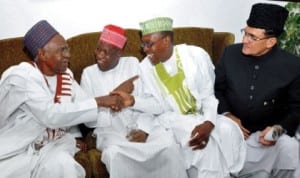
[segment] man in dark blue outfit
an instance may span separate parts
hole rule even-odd
[[[294,138],[289,137],[294,135],[300,119],[300,58],[286,52],[277,46],[278,38],[283,31],[284,24],[289,12],[285,8],[278,5],[260,3],[253,5],[246,27],[243,30],[244,34],[242,44],[235,44],[226,48],[215,69],[216,75],[215,90],[216,96],[219,100],[218,112],[227,116],[236,122],[240,127],[247,142],[247,156],[245,166],[238,177],[253,177],[257,178],[258,174],[263,177],[273,176],[277,178],[292,177],[299,161],[299,144]],[[274,129],[276,134],[270,134]]]

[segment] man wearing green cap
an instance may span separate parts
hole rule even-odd
[[[240,130],[236,124],[223,116],[217,114],[217,106],[218,102],[214,95],[214,68],[208,53],[199,47],[183,44],[177,45],[173,45],[173,34],[172,19],[165,17],[159,17],[140,23],[142,34],[142,42],[141,46],[147,55],[141,63],[142,72],[141,76],[147,89],[147,95],[154,97],[158,104],[147,109],[158,116],[158,122],[167,129],[172,130],[176,142],[180,145],[184,162],[190,178],[202,177],[211,178],[222,178],[229,177],[231,173],[236,173],[242,168],[245,157],[245,144]],[[135,106],[140,101],[137,98]],[[146,103],[140,103],[140,105],[146,105]]]

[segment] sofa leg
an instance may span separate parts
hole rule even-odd
[[[109,174],[104,163],[101,162],[101,152],[99,150],[95,149],[92,149],[88,151],[89,158],[91,166],[92,174],[93,178],[109,178]]]
[[[90,164],[90,162],[88,153],[80,151],[76,153],[74,157],[77,162],[85,169],[86,174],[86,178],[92,178],[91,162]]]

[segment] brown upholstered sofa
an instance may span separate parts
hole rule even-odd
[[[185,43],[195,45],[202,47],[209,53],[214,64],[215,64],[221,54],[223,49],[225,46],[234,42],[234,34],[227,32],[214,32],[213,28],[190,27],[176,27],[174,30],[174,44]],[[76,80],[80,83],[80,78],[83,68],[94,63],[94,50],[100,34],[99,31],[77,35],[66,40],[71,48],[71,54],[70,67],[74,74]],[[0,76],[6,68],[12,65],[17,64],[22,61],[27,61],[31,59],[23,51],[23,37],[15,37],[17,38],[12,38],[0,40]],[[143,59],[144,55],[140,47],[140,31],[136,29],[126,29],[126,35],[128,39],[123,55],[126,56],[134,56],[141,60]],[[91,168],[93,169],[98,169],[96,174],[94,170],[94,177],[108,177],[107,173],[104,165],[101,165],[97,168]],[[101,152],[95,154],[101,155]]]

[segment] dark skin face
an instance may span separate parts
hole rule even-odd
[[[97,44],[97,46],[94,52],[95,54],[95,58],[99,68],[102,71],[107,71],[114,68],[118,63],[121,56],[121,54],[122,50],[108,43],[101,41],[100,40]]]
[[[59,73],[65,72],[68,66],[69,60],[71,56],[69,47],[66,41],[61,35],[57,34],[42,48],[38,49],[38,51],[37,58],[38,56],[37,64],[39,68],[44,75],[51,76],[55,75]]]
[[[153,34],[149,34],[142,36],[142,46],[143,50],[147,55],[150,59],[153,65],[154,65],[160,62],[163,62],[169,59],[171,56],[173,52],[173,44],[172,44],[169,36],[164,36],[160,33],[151,33]]]

